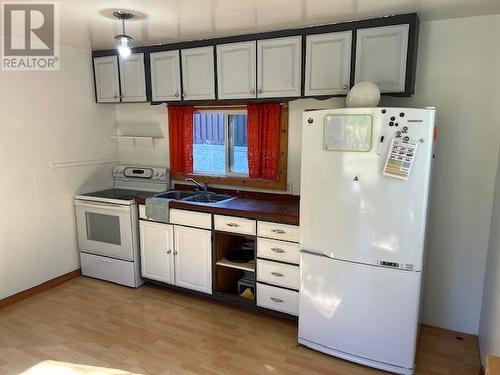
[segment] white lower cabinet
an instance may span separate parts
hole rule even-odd
[[[163,282],[170,284],[174,284],[174,263],[173,240],[173,225],[162,224],[141,220],[140,225],[141,268],[142,276],[146,278]]]
[[[141,220],[140,225],[141,265],[142,277],[205,293],[212,294],[212,254],[211,231],[202,229],[181,226],[168,224],[164,224]]]
[[[212,294],[212,252],[211,231],[207,230],[174,225],[174,243],[175,281],[175,285],[185,288],[205,293]]]

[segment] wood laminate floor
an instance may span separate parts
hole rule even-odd
[[[0,310],[0,374],[58,375],[63,374],[315,374],[350,374],[357,375],[383,373],[319,353],[297,344],[297,323],[240,309],[203,298],[146,285],[138,289],[132,289],[88,278],[79,277],[61,285]],[[417,374],[479,374],[479,357],[476,337],[458,334],[423,325],[420,335],[417,358]]]

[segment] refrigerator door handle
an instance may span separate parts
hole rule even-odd
[[[321,253],[312,251],[311,250],[301,249],[300,252],[307,254],[318,256],[325,257],[331,259],[336,259],[331,256],[325,253]]]

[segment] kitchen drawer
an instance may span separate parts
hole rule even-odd
[[[215,230],[223,231],[228,232],[240,234],[252,235],[256,235],[256,221],[251,219],[230,216],[216,215],[214,217],[214,222]]]
[[[197,212],[184,210],[174,209],[169,210],[170,223],[174,224],[207,229],[212,229],[211,214]]]
[[[112,282],[131,287],[138,287],[143,283],[135,269],[135,264],[134,262],[105,257],[86,253],[80,252],[81,270],[82,275]]]
[[[299,288],[299,268],[298,266],[279,263],[276,262],[258,259],[257,262],[257,280],[266,283],[298,290]]]
[[[295,242],[299,242],[300,238],[300,230],[299,226],[259,221],[258,224],[258,236],[263,237],[282,240]]]
[[[257,284],[257,304],[258,306],[274,310],[298,316],[299,310],[299,292],[289,290],[258,283]]]
[[[262,238],[258,238],[257,243],[257,255],[259,258],[263,258],[296,264],[299,264],[299,244],[290,242],[281,241]]]

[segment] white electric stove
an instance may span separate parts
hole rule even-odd
[[[137,287],[143,284],[140,272],[140,265],[138,231],[138,207],[135,199],[148,197],[167,190],[170,186],[168,169],[160,167],[143,167],[120,165],[113,167],[114,187],[100,191],[75,195],[76,218],[82,275],[113,282],[132,287]]]

